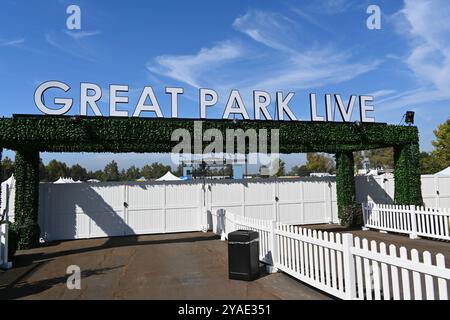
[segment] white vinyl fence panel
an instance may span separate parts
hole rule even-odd
[[[434,257],[426,250],[419,259],[419,252],[415,249],[411,250],[409,257],[406,248],[402,247],[398,250],[394,245],[389,246],[389,251],[384,243],[369,242],[365,239],[353,238],[352,234],[344,234],[323,232],[280,223],[273,221],[260,221],[226,212],[220,215],[222,221],[216,226],[215,231],[228,233],[238,229],[249,229],[259,232],[261,238],[260,247],[260,261],[271,264],[280,270],[310,285],[342,299],[377,300],[423,300],[448,300],[449,291],[450,271],[445,265],[445,258],[442,254],[438,254]]]
[[[42,236],[46,241],[143,234],[192,231],[199,231],[203,229],[201,198],[202,194],[199,190],[202,185],[189,183],[161,183],[108,183],[46,184],[41,184],[40,195],[39,220]]]
[[[206,199],[208,203],[208,210],[213,214],[220,210],[228,210],[245,217],[274,220],[288,224],[308,224],[338,222],[337,209],[335,179],[331,177],[318,178],[314,177],[295,179],[274,179],[240,180],[208,182]]]
[[[378,176],[355,176],[356,192],[356,199],[358,203],[373,202],[383,204],[394,204],[395,179],[391,176],[387,177],[383,175]],[[450,208],[450,176],[421,175],[421,186],[423,199],[425,207]]]
[[[450,240],[450,209],[440,208],[427,208],[415,206],[410,206],[392,205],[368,203],[363,205],[363,215],[365,227],[370,228],[387,231],[408,234],[412,238],[417,238],[417,236],[421,236],[444,240]]]
[[[245,217],[273,220],[286,224],[297,225],[325,223],[338,223],[337,210],[335,177],[306,177],[294,179],[272,179],[214,180],[179,182],[116,183],[72,184],[41,184],[39,219],[43,238],[47,240],[73,239],[119,235],[190,231],[209,228],[212,216],[221,210],[227,210]],[[356,177],[356,201],[361,202],[374,201],[378,203],[393,203],[394,191],[394,179],[382,176]],[[422,176],[422,187],[425,203],[434,207],[438,204],[450,204],[450,177]],[[14,215],[14,187],[9,192],[8,201],[2,201],[2,211],[6,204],[10,221]],[[7,192],[2,192],[2,198],[6,198]]]

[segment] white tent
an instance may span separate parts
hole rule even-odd
[[[437,173],[434,175],[450,175],[450,166]]]
[[[71,183],[81,183],[81,181],[77,181],[77,182],[75,181],[71,178],[65,178],[61,177],[56,181],[55,180],[54,184],[58,184]]]
[[[12,174],[10,178],[6,180],[1,183],[2,185],[6,184],[10,186],[10,187],[14,184],[15,180],[14,176]]]
[[[165,175],[155,180],[158,181],[180,181],[183,180],[179,178],[174,175],[169,171],[165,174]]]

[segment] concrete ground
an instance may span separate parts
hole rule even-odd
[[[378,243],[384,242],[388,246],[392,244],[396,245],[399,249],[402,245],[408,249],[408,255],[410,255],[410,249],[416,249],[420,252],[429,251],[432,255],[433,263],[435,260],[435,255],[439,253],[444,254],[446,261],[446,266],[450,268],[450,243],[446,241],[426,239],[410,239],[408,235],[392,233],[384,233],[373,230],[369,230],[365,231],[360,228],[346,228],[336,224],[319,224],[315,225],[300,226],[302,227],[331,232],[347,233],[351,233],[356,237],[363,239],[365,238],[369,241],[374,240]],[[421,259],[423,255],[419,254],[419,259]]]
[[[0,299],[330,299],[332,298],[282,273],[277,273],[263,276],[257,280],[249,282],[228,279],[227,243],[221,241],[211,233],[186,233],[78,240],[52,243],[44,247],[17,252],[14,268],[0,274]],[[66,283],[67,279],[66,268],[70,265],[79,265],[82,273],[80,290],[68,290]]]

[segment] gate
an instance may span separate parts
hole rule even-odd
[[[47,241],[131,235],[193,231],[199,231],[204,229],[202,217],[202,184],[186,183],[151,182],[153,183],[105,183],[41,184],[39,215],[39,222],[41,229],[41,237]]]

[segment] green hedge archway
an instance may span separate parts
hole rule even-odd
[[[170,152],[178,142],[171,140],[172,131],[181,128],[187,129],[193,137],[195,119],[127,118],[16,115],[11,118],[0,118],[0,147],[15,150],[16,154],[15,175],[17,181],[16,188],[16,221],[12,228],[18,235],[19,248],[31,248],[38,244],[39,230],[37,219],[39,192],[39,176],[38,172],[39,152],[111,152],[115,153],[134,152]],[[336,154],[336,174],[339,217],[344,224],[354,224],[359,207],[355,202],[355,191],[352,152],[387,147],[394,147],[395,172],[395,201],[399,204],[422,204],[419,164],[419,140],[418,131],[415,126],[402,126],[373,123],[311,122],[292,121],[218,120],[202,120],[203,130],[214,128],[220,130],[225,137],[226,129],[267,129],[268,133],[273,129],[279,129],[279,153],[325,152]]]

